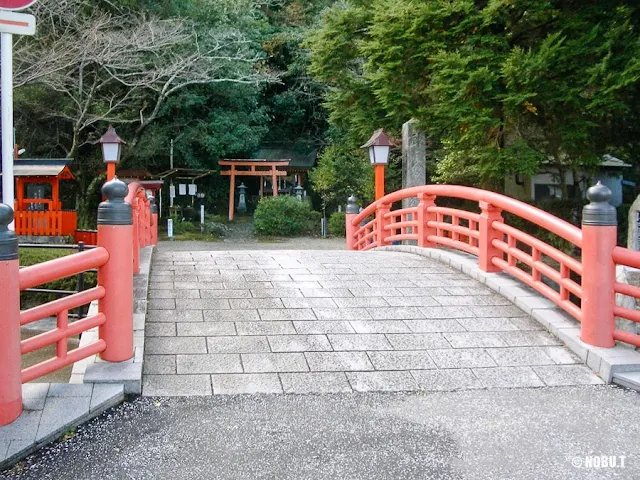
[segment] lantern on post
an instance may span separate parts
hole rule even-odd
[[[368,149],[370,162],[375,168],[375,199],[377,200],[384,196],[384,179],[385,165],[387,165],[390,151],[391,143],[387,134],[383,129],[379,129],[374,132],[372,136],[361,148]]]
[[[302,202],[303,192],[303,187],[298,184],[294,189],[296,197],[298,201]]]
[[[99,142],[102,146],[102,152],[103,160],[107,165],[107,181],[111,181],[115,177],[116,165],[119,162],[121,153],[121,145],[126,144],[117,134],[112,125],[110,125],[104,135],[100,138]]]

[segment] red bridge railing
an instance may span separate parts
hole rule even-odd
[[[446,247],[477,255],[480,269],[487,272],[505,272],[522,281],[552,301],[581,323],[581,338],[584,342],[601,347],[613,347],[616,340],[640,347],[640,335],[615,328],[615,316],[640,323],[640,311],[615,306],[616,293],[640,299],[640,288],[616,282],[616,264],[640,268],[640,253],[616,246],[617,234],[616,209],[608,203],[611,197],[609,189],[599,183],[588,191],[587,196],[591,203],[584,207],[582,229],[537,208],[498,193],[463,186],[431,185],[409,188],[388,194],[359,212],[355,197],[350,198],[346,216],[347,248],[351,250],[367,250],[403,241],[413,241],[423,248]],[[502,212],[508,212],[550,232],[568,242],[576,255],[571,255],[505,222]],[[443,197],[478,202],[478,211],[473,211],[436,205],[437,199]],[[391,210],[392,204],[405,199],[414,199],[415,206]]]
[[[13,219],[13,211],[9,206],[0,204],[0,289],[2,296],[0,303],[0,426],[14,421],[22,411],[22,384],[53,372],[92,355],[99,354],[103,360],[113,362],[125,361],[133,357],[133,274],[139,270],[139,248],[153,244],[157,239],[157,210],[139,184],[126,185],[116,178],[103,186],[103,194],[106,199],[98,208],[98,242],[97,248],[20,269],[17,236],[7,228]],[[20,292],[55,280],[72,276],[91,269],[98,269],[98,283],[96,287],[25,310],[20,311]],[[56,328],[21,341],[20,327],[51,317],[56,317]],[[55,344],[55,356],[22,370],[20,356]],[[89,344],[69,351],[67,346],[69,339],[95,327],[99,327],[99,339]],[[88,304],[98,300],[98,314],[70,322],[69,311]]]
[[[157,230],[158,214],[157,207],[152,203],[153,197],[148,197],[143,186],[137,182],[133,182],[128,185],[128,192],[125,201],[132,206],[133,226],[133,253],[134,251],[133,263],[134,273],[139,273],[139,249],[146,246],[157,244]]]

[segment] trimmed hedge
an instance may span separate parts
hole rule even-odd
[[[311,234],[319,230],[319,226],[320,214],[312,210],[309,202],[300,202],[295,197],[287,196],[279,196],[277,197],[266,197],[260,200],[254,214],[254,229],[257,235],[272,236],[295,236]]]
[[[328,229],[330,234],[335,236],[342,237],[346,237],[346,225],[345,212],[334,212],[330,217],[328,223]]]

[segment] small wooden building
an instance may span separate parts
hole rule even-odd
[[[73,180],[74,178],[68,166],[72,159],[16,159],[14,163],[14,175],[16,183],[15,224],[15,230],[18,235],[31,236],[59,236],[74,235],[77,225],[77,215],[75,211],[64,211],[60,199],[60,180]]]
[[[314,168],[317,158],[317,149],[303,144],[264,144],[251,156],[256,159],[262,159],[273,162],[283,159],[287,159],[288,163],[285,167],[280,167],[281,170],[286,170],[286,175],[278,178],[278,192],[286,194],[293,194],[295,186],[299,185],[303,186],[307,179],[309,171]],[[265,182],[263,186],[267,195],[271,195],[274,189],[270,183]]]

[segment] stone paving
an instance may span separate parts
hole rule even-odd
[[[151,273],[146,330],[143,394],[172,396],[259,393],[323,393],[383,391],[438,391],[503,387],[536,387],[603,383],[576,355],[508,300],[460,272],[432,259],[400,252],[297,251],[254,250],[250,251],[156,251]]]

